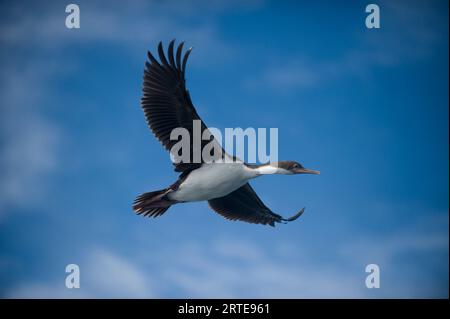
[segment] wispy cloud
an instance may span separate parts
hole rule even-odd
[[[37,207],[37,201],[44,195],[51,173],[57,170],[59,164],[58,153],[64,153],[63,130],[56,122],[48,117],[47,107],[58,94],[54,85],[58,79],[77,72],[71,65],[76,64],[76,57],[70,56],[70,45],[81,45],[101,43],[108,43],[129,49],[130,55],[145,56],[145,48],[158,42],[176,37],[180,40],[188,40],[187,45],[201,44],[203,48],[198,55],[203,65],[207,64],[203,58],[210,55],[216,58],[225,58],[235,50],[227,42],[223,41],[214,21],[215,15],[231,10],[237,6],[250,9],[261,5],[261,1],[253,1],[243,4],[225,1],[214,1],[200,4],[194,1],[171,1],[163,4],[158,1],[132,1],[125,6],[105,5],[99,2],[80,2],[82,27],[78,30],[68,30],[64,24],[66,14],[64,5],[56,1],[46,4],[46,9],[37,14],[25,4],[13,3],[3,11],[2,15],[7,14],[10,19],[3,19],[0,23],[0,41],[3,53],[12,52],[20,48],[31,48],[26,55],[11,55],[0,63],[2,70],[0,75],[1,127],[0,132],[2,157],[0,163],[4,175],[0,182],[0,215],[5,216],[12,207]],[[200,9],[206,15],[198,15]],[[192,19],[199,20],[193,25]]]
[[[86,255],[80,264],[81,289],[67,289],[64,285],[64,277],[60,272],[55,280],[45,281],[20,282],[5,293],[7,298],[118,298],[129,297],[142,298],[160,297],[197,298],[231,297],[282,298],[352,296],[361,296],[360,286],[348,273],[342,274],[330,268],[313,267],[306,257],[300,256],[299,250],[290,256],[267,254],[262,247],[246,240],[238,239],[234,240],[214,239],[211,244],[194,242],[183,245],[170,253],[155,252],[153,258],[158,258],[163,268],[151,267],[157,260],[151,260],[148,264],[134,259],[129,259],[105,249],[95,249]],[[144,272],[143,269],[153,269]]]
[[[236,240],[228,241],[220,239],[207,246],[196,244],[184,247],[172,265],[176,266],[168,266],[164,275],[186,295],[195,298],[219,298],[223,297],[238,298],[305,298],[342,296],[340,297],[361,296],[361,285],[347,273],[341,273],[335,268],[314,266],[309,262],[307,252],[295,250],[288,256],[284,256],[275,252],[267,253],[277,247],[266,247],[266,250],[260,245],[243,240]]]
[[[92,248],[80,259],[81,273],[81,288],[70,290],[64,287],[64,275],[59,273],[54,280],[16,284],[5,293],[9,297],[53,298],[66,297],[70,298],[129,297],[144,298],[153,297],[200,298],[311,298],[430,297],[445,297],[449,277],[423,278],[419,275],[428,268],[441,267],[440,274],[448,267],[448,234],[445,230],[449,218],[424,218],[393,232],[374,234],[360,234],[324,248],[324,252],[330,255],[318,261],[317,253],[309,250],[306,245],[294,245],[282,239],[263,243],[242,236],[233,238],[217,236],[205,241],[190,240],[178,245],[168,245],[163,249],[135,253],[129,257],[106,248]],[[381,288],[374,290],[365,288],[365,265],[375,263],[381,267]],[[136,249],[148,246],[146,241],[142,246],[135,242]],[[329,264],[322,260],[333,260]],[[447,259],[447,266],[441,263]],[[418,264],[411,265],[411,261]]]
[[[93,293],[97,296],[121,297],[138,298],[146,298],[155,297],[157,292],[151,279],[142,269],[123,256],[120,256],[104,249],[96,249],[88,256],[88,260],[83,269],[85,269],[85,281],[88,287],[87,290]]]
[[[392,2],[387,1],[379,3],[383,22],[380,30],[365,30],[365,26],[361,22],[361,29],[353,35],[353,43],[344,53],[337,55],[332,59],[319,59],[307,56],[302,53],[289,57],[280,63],[278,59],[270,59],[277,62],[270,62],[262,74],[258,74],[256,78],[246,78],[245,85],[250,88],[258,88],[262,86],[280,92],[288,92],[294,90],[309,89],[316,86],[336,81],[349,76],[354,76],[364,78],[370,75],[373,70],[382,67],[393,67],[404,64],[412,63],[430,56],[434,51],[440,40],[446,37],[442,32],[443,27],[432,23],[438,13],[433,3],[426,3],[403,1]],[[269,54],[279,54],[275,50]],[[279,51],[280,56],[284,55]]]
[[[156,296],[152,282],[144,272],[138,267],[133,264],[126,258],[103,248],[96,248],[89,252],[80,263],[80,288],[74,288],[70,289],[65,286],[65,275],[63,272],[59,273],[58,279],[47,282],[34,281],[26,283],[23,282],[18,284],[5,294],[7,298],[150,298]]]
[[[165,260],[163,276],[174,286],[176,291],[181,291],[180,296],[201,297],[235,297],[244,298],[253,297],[268,298],[332,298],[409,297],[445,297],[448,293],[448,276],[444,274],[448,266],[448,215],[433,212],[429,209],[424,209],[424,216],[391,231],[385,232],[360,234],[356,237],[350,237],[340,243],[332,244],[323,250],[334,263],[318,262],[315,253],[300,245],[294,245],[280,240],[269,243],[259,243],[244,237],[231,239],[218,237],[207,243],[193,242],[186,244],[170,256],[164,255],[159,258]],[[374,262],[381,267],[382,286],[378,291],[365,288],[365,266]],[[436,267],[440,268],[435,278],[425,277],[420,275]]]
[[[107,43],[116,45],[129,50],[132,55],[143,56],[142,47],[153,49],[160,40],[166,42],[174,38],[180,41],[185,40],[187,46],[194,46],[201,45],[202,49],[197,54],[203,66],[211,60],[205,58],[214,56],[214,61],[221,59],[227,59],[230,55],[235,54],[237,49],[223,39],[215,18],[219,15],[236,9],[249,10],[260,7],[264,2],[258,0],[245,2],[231,1],[166,1],[131,1],[125,6],[112,4],[105,7],[101,2],[79,2],[80,9],[81,25],[80,29],[67,29],[64,24],[66,14],[63,5],[57,2],[48,5],[46,10],[40,15],[31,14],[20,5],[14,4],[8,11],[13,23],[3,23],[0,30],[0,44],[13,47],[22,45],[26,43],[39,49],[49,51],[53,54],[62,54],[61,49],[73,44]]]
[[[448,295],[448,278],[441,274],[448,269],[448,220],[432,220],[429,226],[422,225],[431,218],[424,213],[424,219],[403,229],[403,217],[397,216],[387,222],[380,220],[378,232],[368,233],[366,226],[350,219],[357,214],[351,208],[338,226],[327,224],[331,231],[347,238],[325,237],[321,252],[308,251],[312,244],[294,245],[286,242],[288,232],[276,239],[257,240],[251,237],[260,229],[239,236],[191,237],[185,232],[186,239],[173,243],[161,241],[153,234],[145,233],[145,242],[134,243],[128,252],[120,251],[123,234],[133,237],[138,226],[127,218],[129,195],[123,196],[132,186],[122,172],[113,177],[121,181],[115,190],[102,189],[98,197],[96,186],[105,186],[109,181],[97,181],[127,165],[132,166],[127,159],[137,157],[114,138],[103,141],[99,153],[79,154],[81,170],[89,176],[77,181],[73,189],[85,187],[89,197],[73,200],[81,203],[62,212],[57,208],[63,200],[54,200],[47,220],[40,221],[38,230],[25,218],[22,222],[36,233],[16,239],[13,228],[2,237],[13,253],[2,252],[0,267],[2,273],[16,275],[0,293],[10,297],[54,298],[103,297],[333,297],[423,297]],[[4,59],[0,61],[1,152],[0,167],[4,173],[0,183],[0,219],[6,220],[7,213],[25,210],[33,211],[49,197],[47,190],[57,172],[69,170],[61,154],[69,154],[65,140],[69,132],[64,119],[59,121],[50,116],[49,108],[56,107],[55,98],[60,102],[73,97],[65,91],[63,97],[54,82],[72,75],[82,82],[86,74],[80,74],[74,65],[80,58],[70,49],[101,47],[96,53],[109,53],[102,46],[120,48],[119,52],[142,57],[146,48],[160,40],[185,39],[194,46],[198,43],[203,46],[196,58],[203,66],[234,53],[240,50],[223,38],[224,27],[218,25],[219,16],[226,13],[231,15],[236,7],[250,10],[264,4],[257,1],[246,4],[224,1],[202,3],[187,1],[165,3],[140,1],[132,1],[118,8],[117,3],[107,7],[91,2],[81,2],[82,28],[76,31],[64,28],[64,5],[54,2],[38,15],[16,3],[9,10],[11,19],[0,19],[0,42]],[[263,72],[250,79],[249,84],[278,91],[317,87],[321,84],[351,76],[363,76],[376,68],[388,68],[428,57],[439,36],[415,8],[405,11],[403,5],[392,9],[404,22],[396,22],[396,34],[375,34],[370,37],[354,35],[354,46],[332,58],[319,59],[299,55],[287,57],[285,61],[269,63]],[[30,260],[35,262],[36,252],[27,246],[27,242],[38,242],[40,258],[47,259],[55,247],[32,236],[47,231],[57,223],[58,232],[66,230],[79,234],[64,218],[79,224],[102,221],[102,228],[119,229],[121,236],[111,236],[110,243],[88,248],[78,243],[73,244],[73,251],[82,255],[80,259],[82,288],[70,290],[64,287],[64,270],[54,275],[46,269],[38,269],[44,276],[27,281],[11,268],[28,267]],[[368,263],[379,263],[382,268],[382,288],[378,291],[368,291],[364,286],[364,266]],[[107,199],[107,208],[93,218],[76,215],[77,209],[95,212],[92,206],[104,208],[106,202],[99,199]],[[335,207],[336,190],[328,186],[321,193]],[[385,207],[380,207],[372,213],[396,214],[395,206],[388,202]],[[97,245],[99,238],[80,229],[80,236],[86,235],[90,244]],[[114,170],[97,172],[108,161],[115,161]],[[92,176],[84,169],[96,161],[100,163]],[[344,235],[335,229],[346,223],[350,231]],[[136,169],[150,168],[146,157]],[[158,241],[159,245],[149,253],[149,241]],[[86,119],[90,130],[84,137],[98,129]],[[73,131],[74,135],[83,132],[84,127]],[[167,177],[159,175],[155,179],[167,181]],[[139,224],[147,226],[153,221],[146,220]],[[120,118],[124,113],[108,114]],[[387,224],[394,229],[390,231],[383,228]],[[189,229],[201,229],[203,223]],[[276,48],[262,52],[273,53]],[[71,196],[65,189],[61,194]],[[84,58],[87,64],[94,60]],[[298,234],[291,232],[294,240]],[[410,25],[416,19],[421,22]],[[101,133],[103,138],[109,131]]]
[[[46,110],[40,106],[49,101],[47,96],[50,92],[47,82],[55,73],[54,63],[49,62],[45,65],[35,65],[31,63],[23,62],[19,65],[2,63],[2,72],[0,76],[1,125],[0,134],[2,140],[0,165],[4,173],[0,183],[0,217],[4,216],[13,207],[36,207],[41,196],[45,195],[47,180],[58,164],[57,156],[62,132],[56,124],[46,118],[41,112]]]

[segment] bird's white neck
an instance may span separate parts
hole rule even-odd
[[[263,165],[254,169],[256,170],[258,175],[280,174],[293,174],[290,172],[282,168],[268,164],[269,165]]]

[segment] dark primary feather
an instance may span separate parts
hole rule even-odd
[[[193,120],[201,120],[201,133],[208,128],[199,117],[193,105],[188,91],[186,87],[185,75],[186,65],[191,49],[187,50],[184,55],[182,62],[181,61],[183,46],[183,42],[178,46],[175,59],[174,54],[174,40],[170,42],[166,58],[161,41],[158,46],[159,63],[149,51],[148,54],[149,62],[146,62],[146,67],[144,72],[143,93],[141,104],[148,124],[153,133],[168,151],[180,140],[170,140],[170,134],[174,128],[182,127],[188,130],[191,136],[190,159],[189,163],[179,163],[175,164],[175,170],[181,172],[194,169],[199,167],[202,163],[193,163],[193,152],[200,152],[207,143],[213,140],[212,136],[210,140],[202,141],[200,145],[201,149],[193,149],[192,136],[193,138]]]
[[[274,226],[276,222],[278,223],[292,221],[298,218],[303,213],[304,209],[303,209],[295,215],[290,218],[286,219],[279,215],[274,213],[265,205],[252,188],[248,182],[244,186],[223,197],[213,199],[208,201],[209,204],[212,209],[226,218],[230,220],[239,220],[251,223],[269,225]]]

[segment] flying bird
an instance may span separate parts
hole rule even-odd
[[[210,133],[210,139],[202,140],[199,144],[190,139],[191,152],[189,161],[174,161],[175,171],[181,173],[177,181],[165,189],[144,193],[136,198],[133,204],[134,211],[140,215],[155,217],[163,215],[173,204],[197,201],[206,201],[213,210],[229,220],[238,220],[246,222],[273,226],[277,223],[285,223],[295,220],[304,212],[304,208],[290,218],[285,218],[275,213],[263,203],[250,185],[248,181],[261,175],[276,174],[320,174],[319,171],[307,169],[297,162],[293,161],[283,161],[259,165],[249,164],[235,157],[228,154],[220,146],[218,151],[211,160],[192,161],[194,152],[201,152],[208,143],[218,143]],[[200,121],[201,133],[209,130],[198,114],[191,100],[189,92],[186,87],[185,73],[187,61],[192,49],[191,47],[183,53],[184,42],[180,43],[174,54],[174,40],[169,43],[166,57],[161,41],[158,46],[159,61],[149,52],[144,72],[143,83],[143,96],[141,100],[141,105],[148,125],[155,136],[170,153],[177,140],[170,139],[171,131],[177,128],[184,128],[192,135],[194,128],[194,120]]]

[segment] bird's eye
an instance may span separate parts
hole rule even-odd
[[[293,163],[293,168],[299,168],[299,165],[295,163],[294,165]]]

